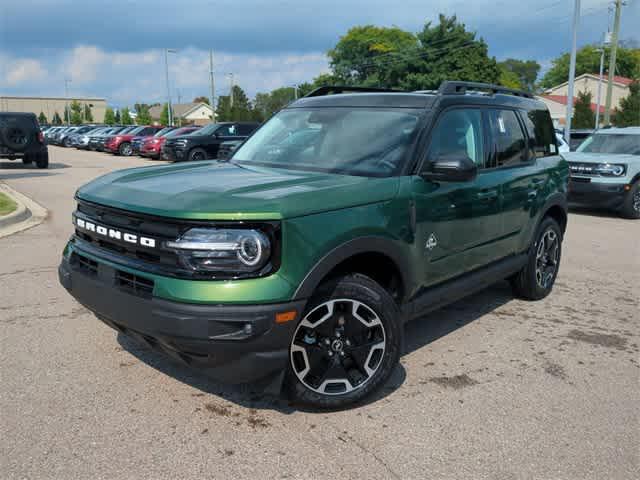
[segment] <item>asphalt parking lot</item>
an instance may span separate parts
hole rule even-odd
[[[78,186],[103,173],[132,166],[149,165],[151,161],[51,147],[50,170],[27,169],[21,163],[0,161],[0,179],[50,210],[43,224],[0,240],[0,479],[282,478],[451,479],[640,479],[640,223],[621,219],[612,214],[589,211],[572,212],[564,245],[562,265],[553,294],[540,303],[514,301],[505,282],[407,325],[407,348],[400,366],[382,393],[365,406],[337,413],[302,412],[281,399],[267,397],[247,387],[231,387],[213,383],[202,376],[136,344],[105,326],[79,305],[58,284],[56,271],[62,249],[72,230],[73,194]]]

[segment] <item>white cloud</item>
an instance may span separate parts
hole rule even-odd
[[[6,72],[3,84],[12,87],[25,83],[31,84],[44,81],[47,77],[47,72],[40,61],[32,59],[23,59],[13,60],[6,58],[1,60],[3,62],[7,61],[5,68]]]

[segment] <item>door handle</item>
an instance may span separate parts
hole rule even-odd
[[[492,201],[498,198],[498,194],[497,190],[484,190],[478,193],[477,192],[477,197],[479,200],[489,202],[487,201]]]

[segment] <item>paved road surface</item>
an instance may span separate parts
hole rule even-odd
[[[408,349],[385,391],[367,406],[332,414],[299,411],[280,400],[265,397],[248,389],[221,386],[118,335],[77,304],[56,281],[60,253],[70,233],[74,191],[83,183],[108,171],[152,162],[51,147],[52,169],[43,171],[8,162],[0,163],[0,179],[49,209],[49,218],[39,227],[0,240],[0,479],[286,478],[445,479],[640,479],[640,224],[589,211],[571,214],[561,271],[553,294],[541,303],[514,301],[506,284],[500,284],[407,326]]]

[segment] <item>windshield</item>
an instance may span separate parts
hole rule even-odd
[[[599,133],[591,136],[584,141],[577,150],[577,152],[590,153],[621,154],[625,154],[640,155],[640,135],[624,134],[609,134]]]
[[[174,129],[173,127],[165,127],[157,132],[154,136],[153,134],[154,137],[159,137],[163,136]]]
[[[366,176],[391,176],[402,168],[404,154],[416,133],[419,116],[423,111],[405,109],[333,108],[291,109],[281,111],[248,139],[233,155],[232,161],[252,163],[266,166]]]
[[[221,126],[218,124],[209,124],[201,128],[196,131],[190,133],[187,135],[211,135]]]

